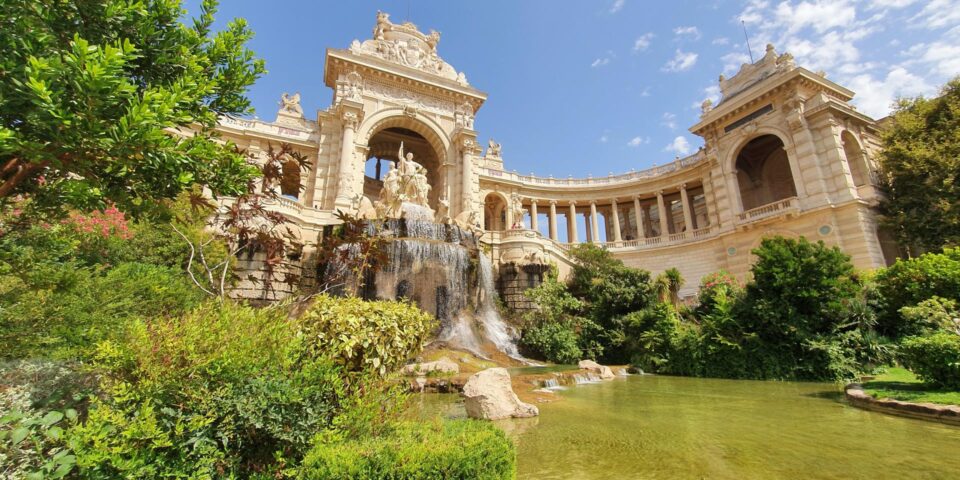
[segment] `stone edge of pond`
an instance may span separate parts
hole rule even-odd
[[[875,398],[864,391],[862,385],[855,383],[845,386],[845,396],[850,404],[858,408],[894,415],[942,423],[953,426],[960,426],[960,406],[954,405],[941,405],[929,403],[914,403],[886,398],[880,399]]]

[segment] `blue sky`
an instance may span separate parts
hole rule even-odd
[[[897,96],[933,95],[946,80],[960,73],[960,0],[768,1],[657,2],[636,0],[414,1],[283,1],[225,0],[217,17],[221,23],[233,17],[245,17],[257,35],[250,45],[266,63],[269,72],[249,91],[259,117],[273,121],[281,92],[300,92],[306,113],[329,106],[333,94],[322,82],[325,48],[347,48],[353,39],[369,39],[378,9],[390,13],[393,21],[411,20],[424,31],[435,29],[443,33],[437,52],[490,97],[477,115],[475,126],[484,145],[490,136],[502,144],[507,169],[558,177],[601,175],[651,167],[696,150],[703,142],[686,130],[698,120],[700,102],[709,97],[716,99],[718,74],[732,75],[748,58],[740,19],[746,24],[755,58],[759,58],[768,42],[795,55],[800,66],[825,71],[830,79],[857,91],[856,106],[876,119],[888,114],[890,102]],[[187,0],[188,7],[195,12],[198,0]]]

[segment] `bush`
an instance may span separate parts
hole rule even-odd
[[[299,477],[304,480],[322,479],[333,480],[393,479],[397,480],[438,479],[515,479],[516,456],[512,443],[500,429],[490,423],[472,420],[457,420],[428,423],[402,423],[388,433],[381,436],[343,442],[319,443],[312,448],[305,458]]]
[[[928,253],[912,259],[901,259],[891,266],[881,271],[877,276],[878,289],[885,303],[879,319],[878,329],[885,335],[895,338],[919,334],[915,324],[905,320],[900,314],[903,307],[912,307],[932,297],[937,296],[947,300],[960,301],[960,247],[944,249],[942,253]]]
[[[299,319],[298,324],[313,350],[336,359],[350,371],[356,372],[370,369],[383,375],[400,367],[410,358],[419,353],[426,338],[437,326],[435,319],[412,304],[392,301],[365,301],[354,297],[336,298],[320,294]]]
[[[96,360],[104,375],[101,387],[105,395],[93,403],[87,420],[70,431],[70,440],[82,475],[89,478],[116,477],[141,478],[174,477],[245,477],[255,473],[276,476],[305,453],[314,435],[331,426],[349,392],[341,371],[332,360],[311,355],[296,326],[279,308],[257,310],[227,302],[222,304],[210,302],[177,319],[159,319],[135,324],[123,341],[107,341],[98,346]]]
[[[954,332],[960,335],[960,309],[956,301],[935,296],[921,302],[913,307],[904,307],[900,309],[900,314],[904,321],[903,326],[904,330],[919,333],[929,333],[941,330]]]
[[[954,333],[941,331],[925,336],[915,336],[906,338],[902,341],[900,351],[901,359],[905,365],[919,377],[925,381],[941,387],[952,389],[960,389],[960,336]]]
[[[625,336],[625,350],[630,356],[630,363],[646,371],[660,372],[665,373],[669,370],[671,347],[680,326],[680,320],[675,308],[668,302],[659,302],[645,309],[626,315],[621,321],[624,326]]]
[[[4,358],[56,357],[60,358],[83,357],[100,341],[121,333],[133,319],[179,314],[200,303],[201,293],[188,283],[182,272],[166,267],[126,262],[106,271],[68,263],[34,264],[35,270],[0,275],[0,330],[0,341],[5,347],[0,355]],[[51,273],[59,279],[48,285],[31,285],[32,277],[43,272]]]
[[[574,364],[583,358],[583,353],[579,346],[579,337],[571,322],[565,321],[545,322],[525,328],[521,340],[523,346],[548,361],[563,364]]]

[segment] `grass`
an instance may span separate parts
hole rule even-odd
[[[887,398],[916,403],[930,403],[952,405],[960,405],[960,391],[945,390],[931,386],[918,379],[914,374],[904,368],[890,367],[886,373],[879,375],[873,380],[863,384],[864,391],[876,398],[880,399]]]

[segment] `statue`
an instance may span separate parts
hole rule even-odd
[[[431,30],[430,34],[426,38],[426,42],[430,48],[432,53],[435,53],[438,44],[440,40],[440,32],[434,31],[436,30]]]
[[[378,10],[377,13],[377,21],[373,31],[373,38],[376,40],[382,40],[384,36],[384,32],[390,29],[392,24],[389,20],[389,14]]]
[[[701,111],[702,115],[707,113],[713,109],[713,102],[710,98],[706,98],[701,105]]]
[[[518,194],[514,193],[511,196],[511,200],[510,205],[513,222],[510,229],[525,229],[524,216],[527,210],[523,208],[521,200]]]
[[[469,232],[478,232],[482,231],[479,220],[479,216],[477,210],[471,210],[467,211],[464,211],[457,215],[453,222],[453,223],[464,231]]]
[[[501,157],[501,144],[496,143],[492,138],[488,140],[488,147],[486,155],[492,157]]]
[[[296,93],[291,96],[284,92],[281,97],[281,112],[289,113],[303,117],[303,111],[300,102],[300,94]]]
[[[429,193],[432,188],[427,177],[425,168],[413,160],[413,152],[404,152],[403,142],[401,142],[396,165],[387,174],[384,178],[377,209],[381,216],[389,218],[399,218],[403,215],[403,203],[428,207],[429,201]]]

